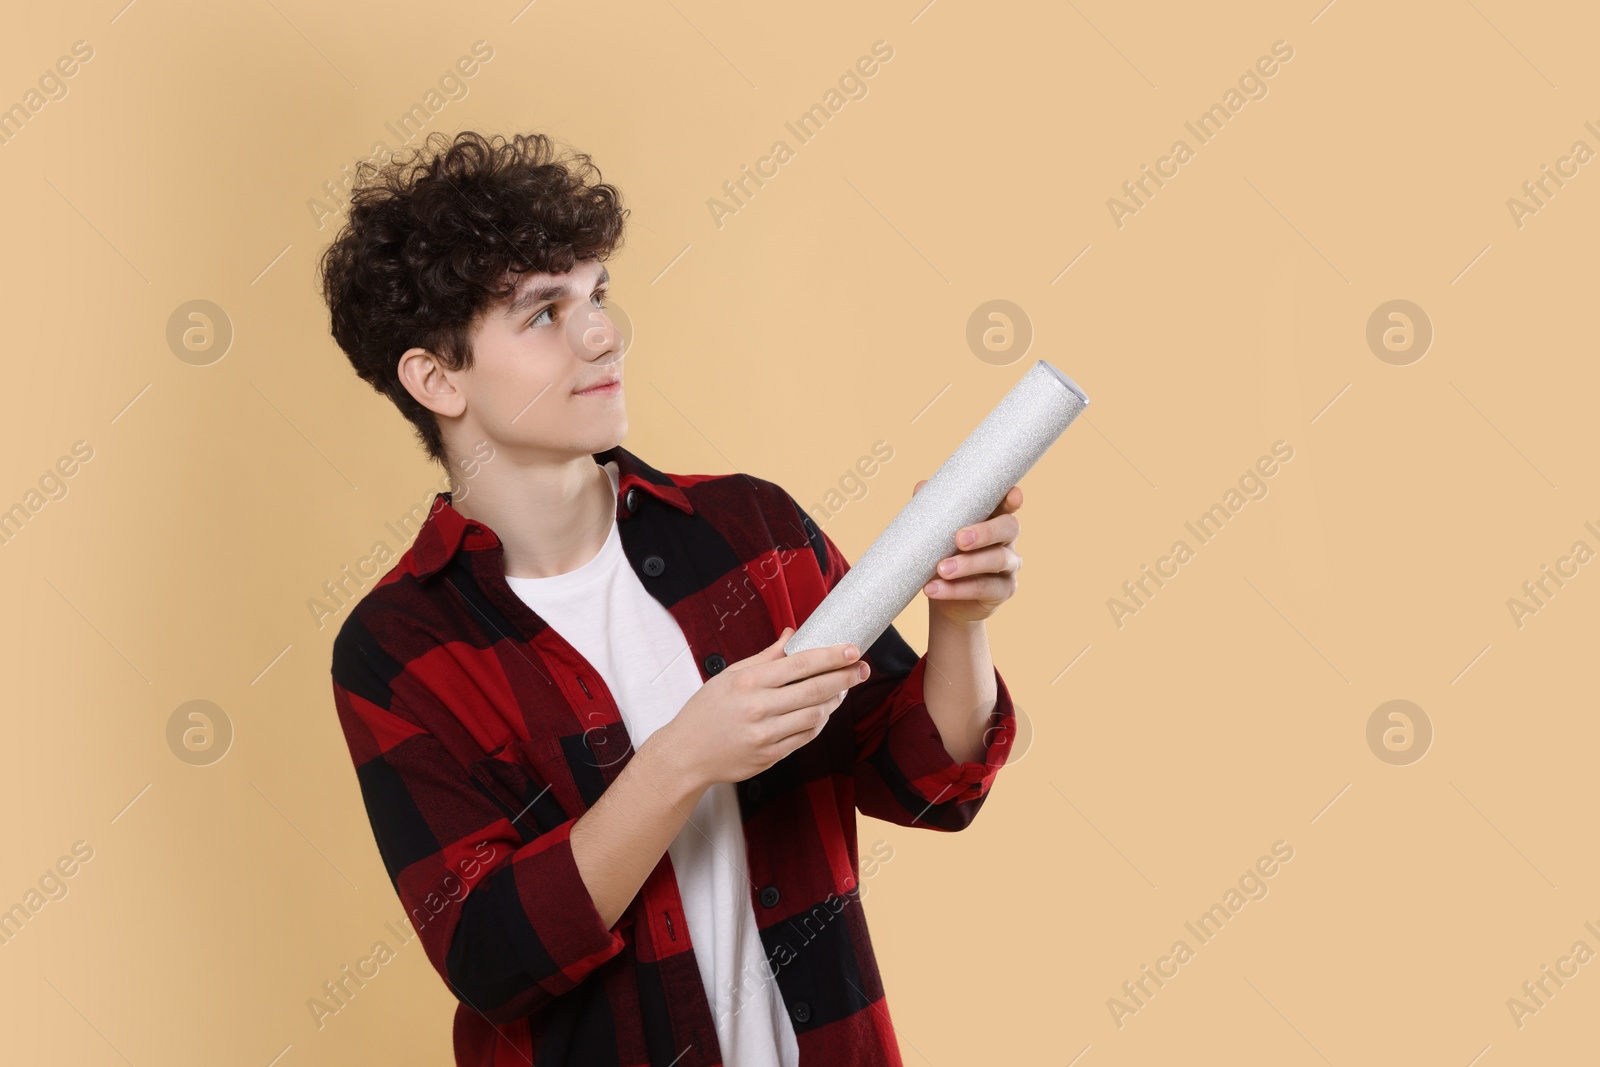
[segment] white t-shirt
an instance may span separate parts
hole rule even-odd
[[[751,900],[742,818],[734,783],[719,783],[708,788],[669,847],[701,975],[716,1026],[724,1062],[731,1067],[798,1067],[797,1040],[775,981],[771,979]],[[617,701],[631,741],[637,749],[656,730],[671,720],[703,683],[684,634],[670,612],[646,590],[624,554],[616,518],[598,555],[572,572],[541,578],[506,577],[509,587],[598,671]],[[615,499],[619,477],[615,461],[605,464]]]

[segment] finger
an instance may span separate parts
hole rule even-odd
[[[791,710],[809,705],[820,704],[864,681],[863,670],[870,676],[870,667],[865,661],[857,660],[845,666],[816,675],[780,688],[777,692],[781,702],[776,706],[781,710]]]
[[[804,650],[778,660],[758,665],[761,673],[755,677],[757,684],[764,688],[778,688],[797,683],[826,671],[840,668],[854,663],[861,658],[861,652],[856,646],[841,644]]]
[[[973,525],[959,529],[956,533],[955,542],[958,549],[968,551],[988,545],[1013,541],[1020,533],[1020,521],[1015,515],[1008,513]]]
[[[773,674],[768,684],[774,687],[792,685],[813,677],[826,670],[833,670],[852,664],[861,658],[861,650],[853,645],[825,645],[820,648],[809,648],[772,664]]]
[[[1008,599],[1014,594],[1016,587],[1015,576],[989,575],[980,575],[951,581],[936,579],[923,586],[924,595],[931,599],[952,600],[998,601]]]
[[[1012,572],[1021,559],[1008,545],[1002,544],[965,552],[941,560],[936,568],[936,577],[950,579],[985,573],[999,574]]]
[[[822,703],[862,681],[860,674],[864,661],[854,661],[849,664],[788,684],[768,690],[757,698],[762,716],[774,716],[808,706]]]
[[[796,709],[775,717],[772,721],[775,738],[767,743],[771,752],[776,753],[779,758],[802,746],[820,734],[826,727],[832,715],[842,704],[849,694],[846,690],[820,703]]]

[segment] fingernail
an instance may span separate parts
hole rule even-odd
[[[863,680],[869,675],[869,665],[864,661],[859,664],[858,677]]]

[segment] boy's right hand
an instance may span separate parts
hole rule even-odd
[[[680,774],[687,775],[697,786],[742,781],[762,771],[819,735],[851,686],[863,681],[868,666],[854,645],[825,646],[787,655],[782,650],[795,628],[786,626],[775,642],[754,655],[732,664],[703,684],[673,719],[650,736],[645,746],[660,739],[657,746]]]

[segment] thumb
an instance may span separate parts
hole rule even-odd
[[[730,665],[729,670],[745,667],[759,663],[779,660],[785,657],[783,647],[795,631],[794,627],[786,625],[773,643],[760,651],[735,663]]]

